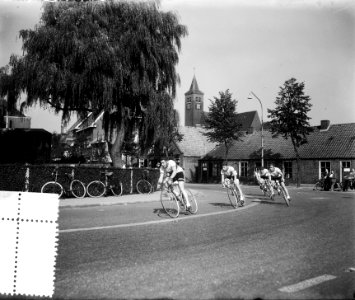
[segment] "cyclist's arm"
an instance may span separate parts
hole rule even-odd
[[[162,168],[161,166],[160,171],[160,175],[158,181],[158,185],[161,185],[163,181],[164,173],[165,173],[163,169]]]
[[[173,181],[174,176],[175,177],[177,173],[177,168],[175,164],[173,164],[172,168],[172,172],[170,177]]]
[[[221,183],[224,187],[224,174],[222,171],[221,176]]]

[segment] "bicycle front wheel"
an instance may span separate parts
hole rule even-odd
[[[89,183],[87,187],[87,194],[91,197],[100,197],[104,195],[105,193],[105,186],[103,182],[99,181],[93,181]]]
[[[111,191],[114,196],[121,196],[123,191],[122,185],[121,181],[120,183],[119,181],[117,185],[111,185],[110,188]]]
[[[170,191],[163,187],[162,189],[160,198],[162,206],[164,210],[170,217],[174,218],[178,217],[180,210],[179,204],[177,198],[176,200],[176,196]]]
[[[59,199],[61,197],[64,191],[62,185],[57,182],[53,181],[52,181],[44,184],[41,189],[41,193],[50,193],[57,194]]]
[[[149,194],[151,193],[153,189],[151,183],[144,179],[142,179],[137,182],[136,186],[138,193],[143,194]]]
[[[198,205],[196,199],[196,198],[190,190],[185,188],[191,207],[189,211],[192,214],[196,214],[198,209]]]
[[[320,191],[322,188],[322,184],[319,182],[317,182],[314,187],[314,190]]]
[[[232,186],[227,188],[227,192],[229,200],[232,206],[232,207],[237,208],[239,200],[239,198],[238,200],[239,195],[234,189]]]
[[[81,181],[77,180],[73,180],[70,185],[70,189],[73,196],[77,198],[84,198],[86,193],[86,189],[84,184]]]
[[[280,185],[281,194],[287,206],[291,205],[290,204],[289,199],[288,200],[287,195],[283,187],[281,186]]]

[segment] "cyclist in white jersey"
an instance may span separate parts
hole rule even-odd
[[[223,189],[225,186],[225,179],[228,179],[233,180],[233,181],[237,188],[241,196],[241,201],[243,205],[244,201],[244,195],[241,189],[239,184],[239,180],[237,177],[237,171],[231,166],[226,165],[228,164],[223,164],[223,166],[221,172],[221,181]]]
[[[184,187],[184,180],[185,182],[184,174],[184,170],[178,165],[177,165],[175,161],[171,160],[167,160],[163,159],[162,161],[161,159],[160,176],[158,182],[158,189],[160,188],[162,183],[170,185],[175,183],[177,182],[181,193],[186,201],[186,208],[188,211],[191,207],[190,201],[189,201],[187,193]],[[173,190],[177,197],[179,195],[177,194],[176,194],[175,190]],[[164,180],[164,175],[166,176]]]
[[[274,164],[270,164],[269,169],[269,180],[279,180],[281,185],[285,191],[287,196],[288,200],[291,200],[287,189],[284,182],[285,182],[283,174],[281,170],[273,165]]]

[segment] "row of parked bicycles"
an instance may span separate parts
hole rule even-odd
[[[55,168],[54,172],[52,172],[53,180],[47,182],[42,186],[41,191],[43,193],[54,193],[59,195],[59,197],[67,196],[68,197],[73,196],[76,198],[83,198],[86,196],[92,197],[96,197],[109,196],[110,194],[114,196],[121,196],[123,192],[123,187],[122,182],[115,180],[114,182],[112,179],[113,172],[110,172],[106,170],[100,173],[102,180],[95,180],[90,182],[86,185],[81,181],[74,178],[74,173],[66,173],[64,174],[66,178],[69,182],[69,189],[65,189],[62,184],[58,182],[58,168]],[[153,185],[147,180],[146,175],[136,183],[136,188],[139,194],[148,194],[154,191]]]

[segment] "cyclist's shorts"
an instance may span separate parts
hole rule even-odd
[[[279,180],[280,182],[284,182],[284,179],[280,176],[271,176],[271,179],[275,181],[275,180]]]
[[[229,176],[225,176],[225,179],[229,179],[234,181],[235,180],[235,176],[233,175]]]
[[[263,179],[268,179],[270,177],[263,175],[261,175],[260,178]]]
[[[177,172],[174,178],[173,177],[173,182],[180,181],[184,181],[184,173],[182,172]]]

